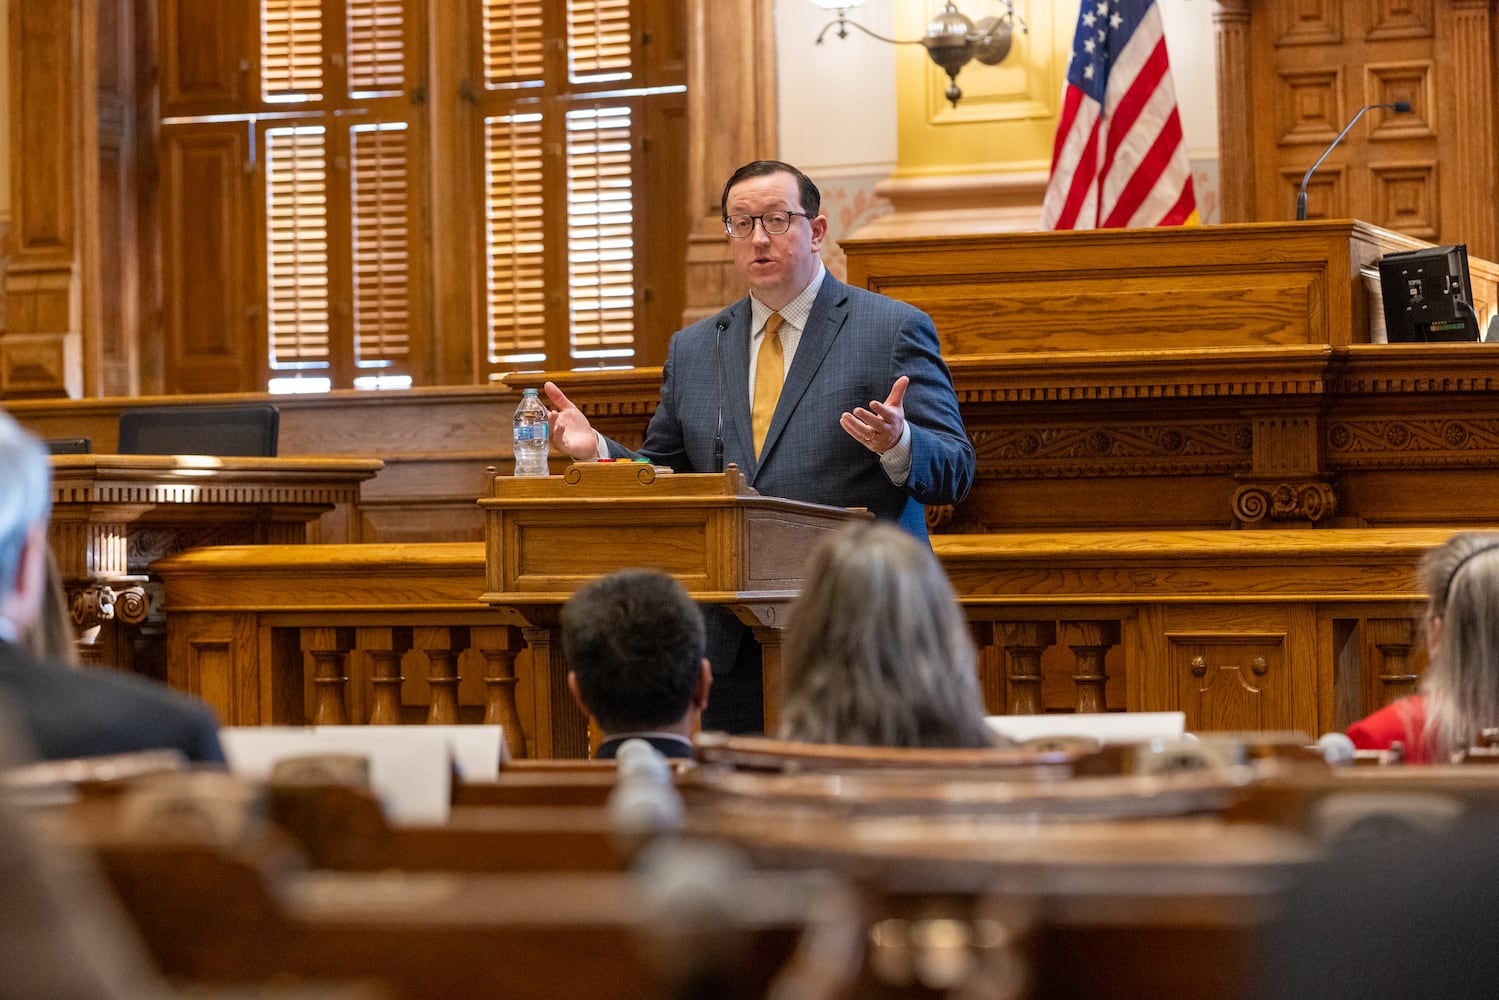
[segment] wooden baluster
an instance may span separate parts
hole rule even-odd
[[[348,651],[354,648],[355,642],[354,628],[321,628],[301,629],[301,645],[304,652],[311,655],[315,665],[313,681],[314,697],[313,725],[345,725],[349,723],[346,699],[348,678],[346,667]]]
[[[1380,708],[1416,692],[1419,676],[1412,665],[1412,656],[1415,643],[1415,622],[1409,619],[1372,619],[1368,621],[1371,641],[1380,655],[1378,674],[1379,688],[1377,695]]]
[[[511,759],[523,759],[527,757],[526,737],[519,719],[515,689],[517,681],[513,664],[521,646],[516,628],[509,626],[486,627],[471,628],[472,643],[484,657],[486,665],[484,680],[486,692],[484,723],[502,727]]]
[[[1120,642],[1120,626],[1118,620],[1064,621],[1063,626],[1066,643],[1075,655],[1076,671],[1073,676],[1077,697],[1075,711],[1079,713],[1106,712],[1106,684],[1108,679],[1105,662],[1108,650]]]
[[[447,627],[417,627],[413,629],[414,644],[426,654],[429,664],[428,682],[430,689],[430,702],[427,723],[449,725],[458,723],[458,657],[469,645],[469,628],[465,626]]]
[[[1023,621],[1002,623],[1003,647],[1010,661],[1008,714],[1040,714],[1045,711],[1042,690],[1041,658],[1045,650],[1056,643],[1056,624],[1049,621]]]
[[[372,661],[372,705],[368,722],[372,725],[393,725],[402,723],[401,690],[405,678],[401,673],[401,661],[405,652],[411,649],[413,644],[412,629],[408,627],[363,627],[356,630],[357,648],[366,652]]]

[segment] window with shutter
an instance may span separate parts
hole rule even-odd
[[[631,79],[634,73],[634,62],[631,43],[631,13],[629,0],[570,0],[568,7],[568,63],[569,79],[576,83]]]
[[[273,372],[327,370],[330,362],[329,319],[330,315],[327,160],[325,128],[317,127],[269,128],[265,136],[268,299],[270,366]]]
[[[567,231],[570,346],[573,359],[619,359],[633,356],[635,287],[634,282],[634,239],[632,111],[630,107],[604,107],[567,113]]]
[[[480,99],[486,124],[484,148],[488,300],[487,358],[492,378],[506,369],[623,365],[635,363],[641,298],[638,221],[648,162],[642,152],[647,105],[662,98],[679,99],[684,87],[678,82],[648,88],[632,0],[573,0],[545,5],[534,0],[487,0],[483,6],[480,35],[484,44],[485,90]]]
[[[409,289],[411,282],[409,253],[410,238],[406,124],[400,123],[355,126],[351,130],[351,154],[353,181],[353,273],[355,364],[363,373],[374,369],[383,377],[398,373],[409,375]]]
[[[179,82],[159,124],[162,152],[189,149],[197,129],[212,126],[223,150],[244,150],[243,183],[219,183],[202,171],[168,170],[161,175],[164,212],[192,236],[194,218],[236,215],[251,234],[245,254],[212,262],[249,260],[251,272],[194,285],[194,275],[210,273],[187,258],[164,272],[164,298],[193,306],[164,311],[168,345],[202,343],[191,316],[243,314],[245,326],[226,335],[257,340],[237,389],[294,391],[432,384],[443,371],[485,381],[509,370],[633,363],[638,359],[643,292],[640,217],[655,190],[680,195],[686,152],[677,136],[668,137],[670,163],[649,163],[642,150],[650,124],[680,113],[683,91],[680,51],[664,59],[642,40],[643,8],[655,19],[681,17],[684,0],[460,0],[462,15],[441,21],[448,36],[470,32],[471,47],[433,44],[426,0],[259,0],[253,5],[161,0],[163,78]],[[474,207],[475,225],[434,227],[431,205],[455,198]],[[458,323],[434,331],[433,303],[440,300],[450,318],[453,302],[474,301],[479,333]],[[426,102],[435,82],[471,101],[468,112],[429,117]],[[194,52],[190,37],[215,38],[213,67],[176,66]],[[191,369],[186,354],[165,359],[170,380]],[[652,234],[686,244],[684,234],[664,226]],[[228,294],[236,304],[216,312],[209,307]],[[213,385],[224,389],[228,361]],[[205,197],[225,203],[205,212]]]
[[[486,230],[488,298],[489,362],[501,367],[538,363],[546,359],[546,335],[543,180],[541,116],[532,114],[502,116],[486,120]]]
[[[322,97],[323,79],[322,70],[324,54],[322,39],[322,19],[321,0],[262,0],[261,35],[262,95],[266,102],[305,102],[318,100]]]

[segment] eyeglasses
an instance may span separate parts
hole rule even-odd
[[[734,238],[746,238],[752,235],[755,222],[759,221],[764,232],[768,235],[781,235],[789,230],[792,217],[800,217],[810,219],[815,217],[807,213],[790,211],[776,211],[756,216],[746,215],[725,216],[723,220],[727,234]]]

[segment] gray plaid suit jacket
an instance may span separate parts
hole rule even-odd
[[[878,518],[895,521],[916,536],[927,538],[923,506],[955,503],[966,497],[975,476],[975,455],[963,425],[949,371],[941,358],[937,334],[929,316],[907,304],[845,284],[826,274],[796,351],[759,460],[753,452],[748,381],[751,305],[747,297],[718,314],[688,326],[673,336],[664,370],[660,401],[638,454],[610,441],[612,457],[645,457],[680,472],[715,472],[714,449],[721,405],[724,462],[737,464],[753,487],[764,495],[848,507],[866,507]],[[877,456],[846,433],[838,422],[842,413],[884,398],[901,374],[911,378],[903,403],[911,431],[911,470],[904,487],[890,483]]]

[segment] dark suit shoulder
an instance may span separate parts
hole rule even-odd
[[[104,755],[150,749],[177,748],[193,761],[223,762],[224,756],[218,737],[218,720],[205,702],[145,678],[101,668],[78,668],[36,663],[14,646],[0,647],[0,690],[7,694],[27,728],[37,754],[46,759]]]

